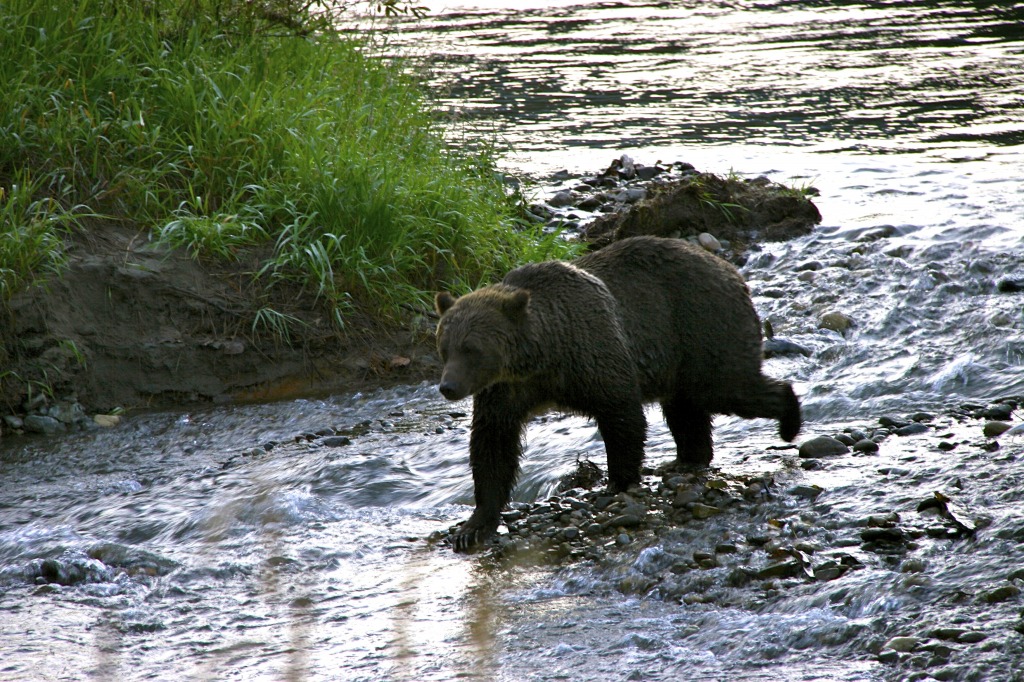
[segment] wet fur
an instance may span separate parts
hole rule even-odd
[[[712,460],[711,418],[715,413],[778,419],[782,438],[792,440],[801,428],[800,406],[790,385],[761,374],[761,326],[742,276],[727,262],[679,240],[640,237],[624,240],[570,263],[550,262],[527,265],[513,270],[498,284],[455,299],[446,293],[437,295],[438,347],[444,366],[440,390],[451,399],[475,396],[469,452],[477,507],[452,538],[455,549],[464,552],[494,533],[518,475],[526,420],[549,405],[595,418],[606,447],[610,489],[623,490],[639,482],[646,432],[643,403],[659,402],[677,445],[677,460],[680,465],[703,466]]]

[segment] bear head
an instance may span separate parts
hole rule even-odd
[[[459,400],[476,393],[500,381],[509,379],[509,368],[520,336],[526,325],[530,295],[529,291],[503,285],[493,285],[458,298],[446,293],[439,293],[435,299],[435,307],[441,318],[436,331],[437,348],[444,367],[438,390],[449,400]]]

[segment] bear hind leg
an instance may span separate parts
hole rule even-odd
[[[730,411],[744,418],[769,418],[778,420],[780,437],[787,442],[794,440],[801,429],[802,419],[799,401],[789,383],[762,376],[761,384],[752,388],[734,399]]]
[[[676,443],[677,449],[677,464],[686,467],[703,467],[709,465],[713,456],[712,423],[711,413],[694,405],[684,397],[677,395],[661,404],[664,417]]]

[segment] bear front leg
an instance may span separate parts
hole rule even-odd
[[[456,552],[465,552],[484,542],[494,534],[500,522],[500,512],[508,504],[519,471],[523,434],[528,410],[518,406],[507,388],[499,385],[485,390],[475,397],[470,440],[470,462],[474,484],[475,509],[470,518],[461,524],[451,537],[452,546]]]
[[[609,483],[609,489],[614,492],[626,491],[630,486],[640,482],[646,435],[646,420],[641,402],[636,401],[605,408],[594,414],[606,448]]]

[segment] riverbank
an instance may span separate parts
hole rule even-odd
[[[506,192],[487,141],[452,146],[419,75],[403,59],[376,59],[372,32],[346,36],[314,8],[293,2],[272,13],[250,3],[168,3],[156,8],[125,6],[112,14],[104,1],[77,2],[73,9],[20,0],[0,6],[0,84],[8,103],[0,113],[0,343],[0,408],[11,414],[36,413],[48,430],[89,423],[83,414],[230,400],[265,399],[320,391],[349,390],[397,372],[404,381],[427,375],[417,354],[429,332],[414,310],[429,308],[429,292],[443,287],[462,292],[519,264],[565,254],[561,242],[530,230],[515,194]],[[388,1],[377,6],[392,12],[406,6]]]
[[[266,290],[248,274],[258,268],[262,254],[257,250],[231,261],[195,258],[184,249],[152,242],[144,233],[110,224],[73,236],[69,248],[65,275],[13,298],[6,347],[20,350],[9,362],[10,372],[22,378],[21,386],[9,383],[7,430],[49,433],[93,426],[92,415],[144,409],[179,409],[198,404],[274,400],[345,392],[437,378],[439,367],[434,351],[432,310],[410,305],[388,318],[367,314],[351,316],[344,329],[338,329],[317,296],[298,284]],[[690,239],[739,264],[759,239],[807,234],[821,216],[806,194],[762,177],[744,180],[703,173],[686,163],[647,166],[622,155],[602,171],[577,177],[562,172],[546,180],[556,184],[525,211],[535,230],[560,235],[578,248],[596,248],[614,239],[641,233]],[[763,207],[777,200],[784,204],[769,221]]]

